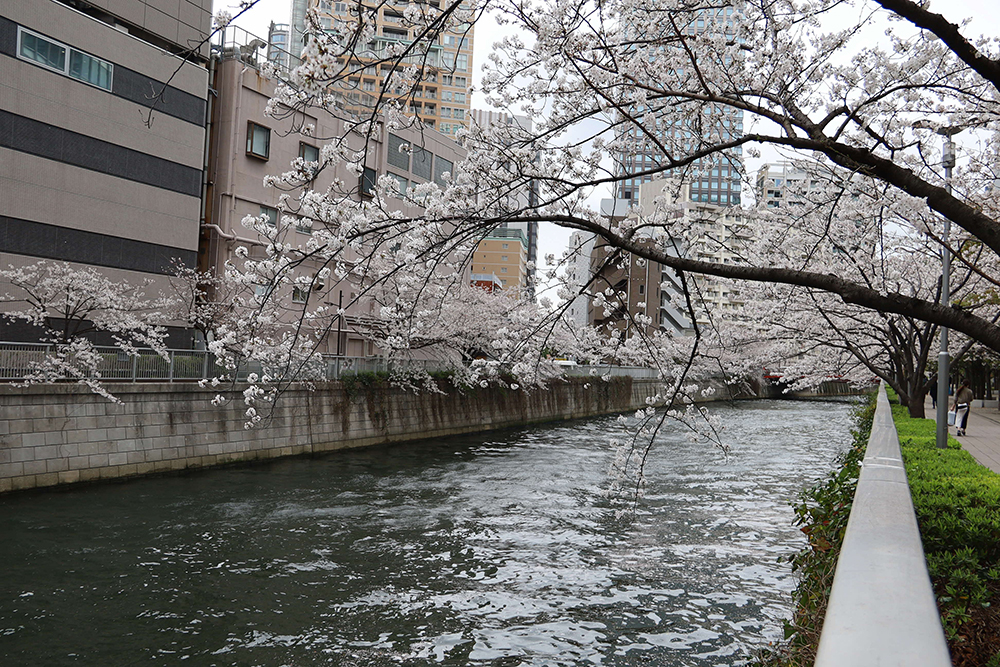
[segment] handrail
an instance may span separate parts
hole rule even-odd
[[[196,381],[230,374],[217,365],[214,355],[204,350],[189,350],[169,349],[166,360],[151,349],[139,349],[137,354],[127,354],[115,346],[94,346],[104,358],[99,369],[103,382],[120,382],[159,381],[167,382]],[[323,354],[315,365],[309,369],[312,373],[311,379],[338,380],[346,373],[371,372],[386,372],[402,369],[417,371],[438,371],[453,368],[455,364],[436,360],[394,360],[383,357],[354,357]],[[53,345],[42,343],[20,343],[0,341],[0,381],[18,381],[26,378],[34,365],[52,351]],[[656,378],[656,369],[610,366],[572,366],[559,366],[565,376],[630,376],[634,378]],[[241,366],[236,373],[237,380],[245,380],[250,373],[262,371],[258,364]]]
[[[930,580],[887,395],[883,384],[879,389],[875,415],[839,559],[821,636],[815,667],[864,667],[869,666],[946,667],[952,664]]]

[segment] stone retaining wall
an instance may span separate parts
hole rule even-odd
[[[266,425],[245,430],[242,401],[217,407],[210,404],[215,391],[188,384],[134,384],[108,385],[109,390],[124,402],[117,406],[75,384],[26,387],[0,386],[0,493],[42,487],[140,475],[450,435],[634,410],[657,391],[656,381],[618,377],[608,382],[582,378],[552,383],[548,389],[529,392],[492,388],[442,394],[416,393],[384,386],[346,388],[337,381],[310,390],[298,389],[285,392]]]

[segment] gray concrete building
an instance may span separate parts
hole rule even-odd
[[[0,5],[0,265],[24,265],[47,259],[101,267],[110,278],[132,280],[166,275],[175,260],[194,266],[198,244],[206,138],[206,108],[211,0],[8,0]],[[23,339],[31,333],[8,326],[0,330],[0,339]],[[183,346],[185,337],[178,332],[170,344]]]

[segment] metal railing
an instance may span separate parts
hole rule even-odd
[[[930,580],[888,398],[883,384],[879,389],[877,407],[835,575],[815,663],[816,667],[916,666],[921,667],[945,667],[952,664]]]
[[[196,350],[168,350],[166,359],[149,349],[140,349],[137,354],[131,355],[114,346],[96,346],[103,359],[98,369],[102,380],[116,382],[132,382],[155,381],[163,382],[194,381],[227,375],[226,369],[218,363],[212,352]],[[347,373],[387,373],[401,370],[416,371],[446,371],[454,365],[436,360],[393,360],[382,357],[356,357],[332,355],[322,355],[317,363],[302,369],[302,379],[317,380],[337,380]],[[46,344],[0,342],[0,381],[16,381],[25,379],[34,367],[54,352],[54,345]],[[628,376],[636,378],[656,378],[656,370],[646,368],[605,366],[560,365],[564,375],[570,377],[595,376]],[[243,381],[252,373],[261,374],[263,368],[258,364],[248,364],[237,369],[236,381]]]
[[[564,376],[571,377],[592,377],[599,378],[607,376],[616,377],[630,377],[638,379],[654,379],[660,376],[655,368],[600,365],[560,365]]]

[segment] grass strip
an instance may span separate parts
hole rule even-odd
[[[893,403],[892,410],[931,578],[954,665],[961,667],[981,666],[1000,667],[1000,611],[995,606],[1000,597],[1000,476],[977,462],[953,437],[949,437],[947,449],[937,449],[934,420],[910,418],[906,407]]]

